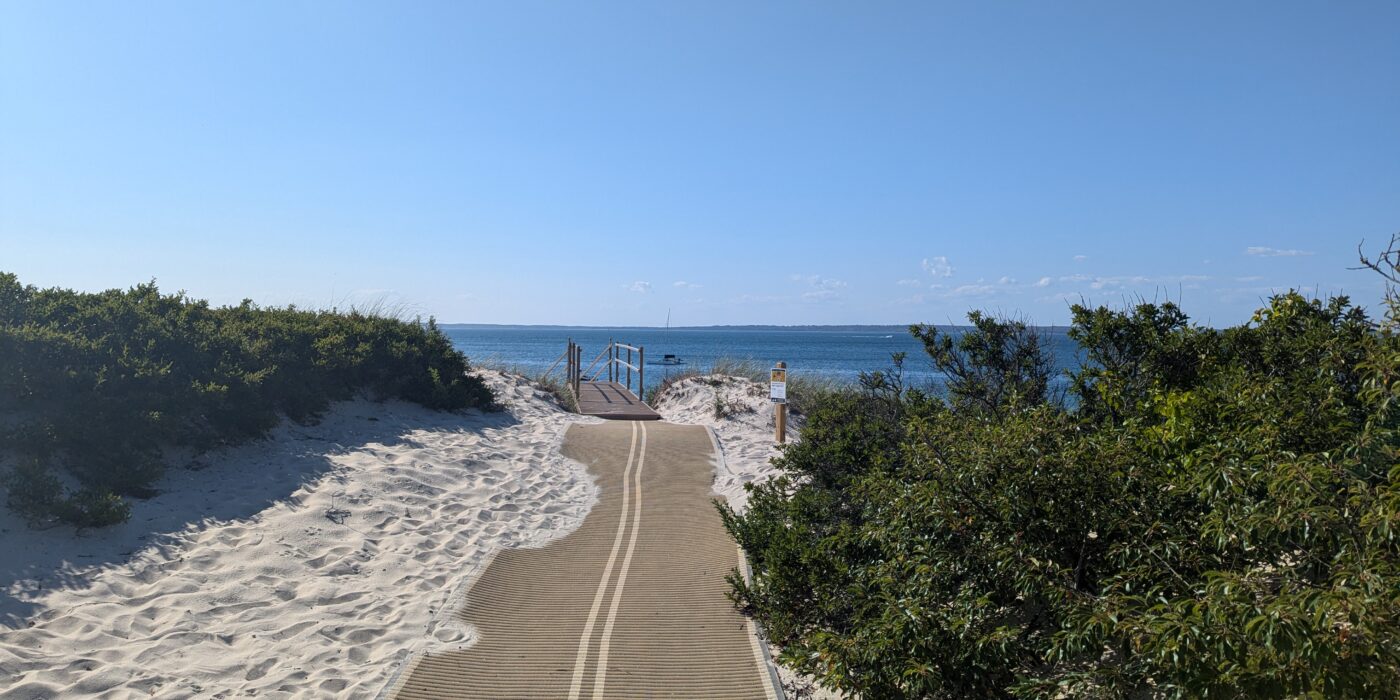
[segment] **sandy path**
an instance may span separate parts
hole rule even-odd
[[[70,527],[33,532],[0,507],[0,699],[76,697],[374,697],[412,653],[466,648],[474,642],[471,629],[451,617],[462,592],[500,550],[541,546],[576,529],[596,500],[597,489],[583,466],[559,455],[560,442],[569,423],[591,421],[561,411],[524,380],[484,372],[508,409],[504,414],[461,416],[437,413],[404,403],[355,402],[339,405],[317,426],[283,425],[266,441],[203,456],[186,468],[172,467],[155,498],[136,503],[128,524],[75,535]],[[712,426],[726,455],[715,475],[715,491],[742,506],[743,484],[771,476],[771,405],[743,379],[688,380],[657,407],[671,421]],[[712,416],[716,395],[735,409],[727,418]]]
[[[558,455],[564,427],[580,418],[560,411],[522,381],[485,373],[509,412],[482,416],[440,414],[402,403],[354,402],[338,406],[316,427],[282,426],[269,440],[204,457],[202,470],[172,469],[156,498],[136,504],[131,523],[75,537],[70,528],[31,532],[5,512],[0,520],[0,617],[11,629],[0,627],[0,698],[97,697],[372,697],[382,689],[403,658],[417,651],[470,645],[470,630],[444,613],[468,581],[502,548],[539,546],[576,528],[597,496],[583,467]]]
[[[480,629],[480,639],[472,648],[423,655],[404,676],[395,698],[421,700],[480,698],[626,698],[679,697],[727,700],[776,698],[760,647],[727,597],[726,574],[741,563],[740,552],[724,530],[712,503],[714,457],[709,432],[701,427],[641,421],[571,427],[563,453],[587,465],[601,486],[601,497],[579,529],[541,549],[502,552],[469,591],[459,617]]]

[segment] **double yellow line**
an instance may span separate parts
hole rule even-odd
[[[632,516],[631,532],[618,574],[616,583],[599,642],[599,653],[591,698],[603,698],[611,635],[637,539],[641,519],[642,503],[641,476],[645,461],[647,431],[644,423],[633,420],[631,443],[623,479],[623,497],[621,514],[613,546],[608,559],[578,646],[568,700],[579,700],[588,652],[591,645],[594,630],[602,604],[627,528],[629,511]],[[638,442],[640,430],[640,450]]]

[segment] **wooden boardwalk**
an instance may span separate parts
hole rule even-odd
[[[579,385],[578,398],[578,409],[581,414],[619,420],[660,420],[660,415],[621,384],[616,382],[602,381],[580,381]]]
[[[750,621],[740,615],[726,596],[725,574],[743,566],[743,555],[725,531],[712,502],[714,444],[704,427],[621,421],[569,427],[561,452],[587,466],[600,487],[599,499],[577,531],[537,549],[507,549],[498,554],[467,593],[463,606],[452,614],[476,630],[478,640],[470,647],[437,649],[414,658],[387,693],[393,700],[454,700],[474,698],[552,700],[675,698],[722,700],[779,700],[784,696]]]

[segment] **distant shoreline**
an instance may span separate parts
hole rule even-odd
[[[663,326],[620,326],[527,324],[438,323],[438,327],[445,329],[481,329],[504,330],[509,329],[532,330],[635,330],[658,331],[664,330],[679,331],[793,331],[906,333],[910,324],[883,325],[744,325],[678,326],[667,328]],[[1038,329],[1059,332],[1067,331],[1069,326],[1034,326]],[[941,329],[965,329],[971,326],[946,324],[932,324]]]

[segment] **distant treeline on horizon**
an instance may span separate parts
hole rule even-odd
[[[673,326],[668,330],[683,331],[710,330],[715,331],[807,331],[907,333],[911,324],[879,325],[776,325],[754,324],[747,325]],[[540,330],[667,330],[665,326],[626,326],[523,324],[445,323],[440,323],[439,327],[446,329],[517,329]],[[1057,332],[1067,331],[1069,326],[1047,325],[1033,327],[1042,330]],[[929,324],[943,329],[964,329],[972,326],[959,324]]]

